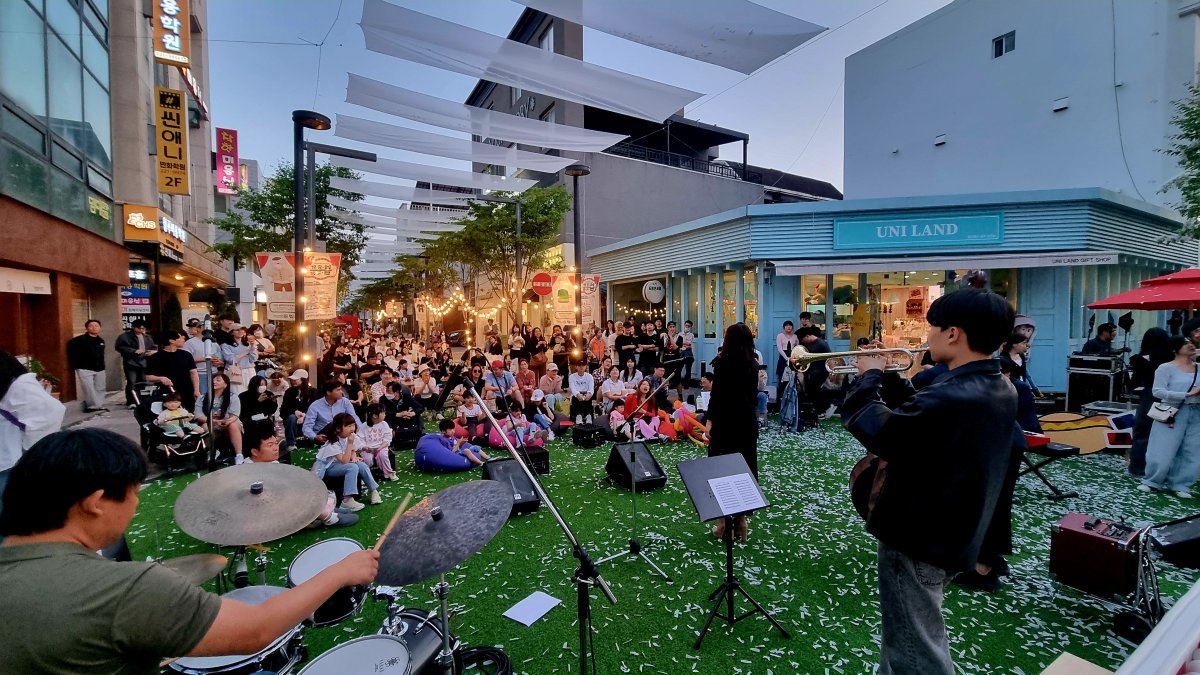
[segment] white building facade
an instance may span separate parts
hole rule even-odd
[[[959,0],[846,59],[845,130],[845,190],[847,199],[1092,187],[1108,189],[1157,205],[1170,205],[1176,198],[1162,186],[1180,173],[1175,160],[1160,151],[1168,145],[1175,102],[1188,96],[1187,88],[1196,80],[1200,27],[1200,2],[1189,0]]]

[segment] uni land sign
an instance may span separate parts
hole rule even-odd
[[[876,219],[852,218],[836,218],[834,222],[834,249],[931,248],[1003,243],[1003,219],[1000,213]]]

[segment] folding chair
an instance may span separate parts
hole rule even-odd
[[[1022,462],[1025,467],[1019,472],[1018,477],[1033,473],[1053,492],[1048,498],[1054,500],[1059,500],[1069,498],[1075,498],[1079,496],[1076,491],[1065,492],[1056,486],[1041,472],[1042,468],[1052,463],[1066,458],[1079,456],[1080,452],[1078,447],[1050,441],[1049,437],[1038,434],[1030,434],[1026,433],[1028,448],[1022,453]],[[1031,459],[1030,455],[1035,455],[1036,459]]]

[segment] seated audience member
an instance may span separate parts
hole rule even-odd
[[[667,387],[661,387],[666,380],[665,367],[661,364],[655,366],[652,374],[646,378],[649,382],[655,401],[656,406],[661,410],[670,410],[667,392]]]
[[[318,452],[314,470],[320,479],[327,476],[344,478],[342,506],[356,512],[363,509],[365,505],[354,499],[359,493],[359,479],[367,485],[369,492],[369,502],[374,505],[382,503],[382,498],[378,491],[378,485],[374,479],[367,464],[361,461],[357,453],[366,444],[357,433],[358,421],[349,413],[338,413],[322,433],[327,440]]]
[[[537,388],[538,378],[534,371],[530,370],[528,360],[522,359],[519,363],[517,372],[514,374],[522,401],[528,403],[533,391]]]
[[[248,453],[246,462],[255,463],[278,463],[280,455],[278,438],[273,434],[267,435],[258,434],[248,435],[245,440]],[[337,506],[335,494],[331,491],[327,491],[327,501],[320,515],[309,526],[310,528],[321,527],[346,527],[358,523],[358,516],[349,510]]]
[[[385,419],[394,430],[417,428],[421,426],[421,415],[424,411],[424,406],[414,397],[409,388],[398,381],[393,381],[388,386],[388,393],[382,402],[385,408]]]
[[[711,396],[713,382],[711,373],[707,372],[701,375],[700,382],[701,389],[697,396],[695,404],[697,417],[701,422],[705,422]]]
[[[525,416],[546,432],[545,437],[547,441],[555,440],[555,429],[558,425],[561,415],[551,407],[542,390],[538,389],[532,392],[531,399],[525,410]]]
[[[367,466],[377,465],[385,480],[390,481],[399,480],[393,468],[390,456],[390,449],[393,437],[393,432],[390,426],[386,421],[387,410],[382,403],[372,403],[366,410],[367,421],[362,436],[364,445],[360,450],[360,455]]]
[[[317,395],[315,388],[309,386],[308,377],[308,371],[304,369],[296,369],[289,377],[289,388],[284,392],[280,408],[280,415],[283,421],[285,435],[286,451],[289,453],[295,450],[297,442],[307,409]]]
[[[636,391],[627,397],[622,412],[622,418],[625,423],[620,430],[614,428],[614,433],[622,432],[629,440],[647,440],[659,438],[658,428],[660,423],[657,406],[650,394],[651,390],[649,381],[644,379],[638,383]]]
[[[359,419],[352,405],[343,398],[343,384],[336,379],[329,379],[322,386],[322,396],[311,402],[305,414],[302,427],[302,435],[323,445],[328,439],[323,435],[323,431],[333,420],[337,414],[349,414],[357,424]]]
[[[495,412],[505,412],[508,408],[508,402],[510,401],[519,408],[524,406],[524,400],[521,394],[514,375],[506,370],[502,361],[496,360],[491,363],[492,369],[483,379],[483,403]]]
[[[592,423],[594,418],[593,398],[595,390],[595,383],[590,373],[587,372],[587,362],[582,360],[575,363],[575,372],[570,375],[568,382],[571,399],[569,416],[578,424],[585,422]]]
[[[188,434],[202,434],[207,430],[205,426],[194,422],[194,414],[183,407],[182,399],[179,393],[173,392],[165,397],[162,403],[163,412],[155,419],[155,423],[164,435],[182,438]]]
[[[431,411],[435,405],[439,396],[441,390],[437,382],[433,377],[431,368],[427,366],[421,366],[418,377],[413,383],[412,388],[412,392],[424,411]]]
[[[439,433],[433,434],[425,434],[418,444],[417,452],[423,454],[428,453],[430,447],[437,448],[465,457],[471,464],[478,466],[491,459],[481,447],[470,444],[465,438],[455,438],[453,421],[443,419],[438,422]]]
[[[461,438],[475,438],[486,435],[485,425],[481,420],[485,419],[484,414],[474,391],[468,388],[463,393],[463,403],[456,408],[456,435]]]
[[[460,405],[464,402],[464,395],[469,391],[475,394],[477,401],[482,394],[483,382],[483,367],[473,365],[463,372],[462,382],[454,387],[451,395],[455,404]]]
[[[390,368],[385,368],[380,371],[379,379],[371,385],[369,390],[371,402],[378,402],[383,398],[388,386],[395,378],[394,371]]]
[[[268,390],[266,379],[258,374],[250,379],[246,390],[239,395],[241,410],[240,417],[242,421],[244,433],[250,431],[252,427],[257,427],[253,430],[254,434],[274,432],[274,416],[278,409],[278,404],[273,396]]]
[[[608,375],[602,382],[600,386],[600,397],[603,414],[607,415],[611,413],[615,407],[622,407],[625,399],[632,392],[620,378],[621,371],[613,365],[608,371]]]
[[[231,392],[229,377],[223,373],[218,373],[212,376],[212,392],[201,396],[196,405],[195,422],[202,424],[210,423],[214,435],[227,439],[235,454],[235,460],[239,465],[244,460],[242,446],[242,428],[239,420],[240,410],[240,399]]]
[[[559,374],[557,365],[551,362],[546,365],[547,373],[540,378],[537,388],[543,391],[547,404],[556,409],[565,399],[562,388],[563,382],[563,378]]]
[[[620,380],[631,393],[636,389],[638,383],[643,379],[643,374],[636,368],[635,359],[631,356],[625,359],[625,366],[620,372]]]
[[[498,420],[502,431],[509,436],[510,440],[516,448],[525,445],[540,445],[548,434],[548,430],[542,428],[536,423],[530,421],[525,417],[523,410],[511,405],[508,413],[502,418]],[[503,443],[493,443],[494,447],[502,447]]]
[[[0,588],[4,588],[4,601],[0,603],[0,673],[159,673],[160,662],[169,657],[256,654],[304,620],[340,588],[370,584],[377,573],[378,551],[361,550],[330,566],[305,583],[282,592],[260,605],[250,605],[210,593],[155,562],[115,562],[94,553],[119,541],[135,515],[139,501],[138,492],[148,472],[147,459],[135,443],[103,428],[76,428],[47,435],[22,456],[13,469],[0,516],[0,534],[6,537],[0,549]]]

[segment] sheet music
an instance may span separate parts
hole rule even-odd
[[[748,473],[742,473],[708,480],[710,489],[721,510],[723,515],[731,515],[763,508],[767,505],[756,485],[752,476]]]

